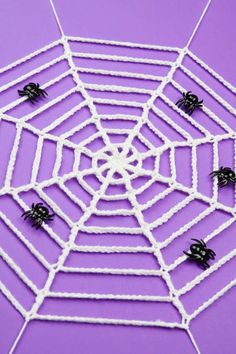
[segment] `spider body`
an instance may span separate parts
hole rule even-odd
[[[49,214],[49,212],[48,208],[43,205],[43,203],[37,203],[36,205],[33,203],[30,210],[27,211],[22,214],[22,217],[24,217],[24,221],[25,220],[30,217],[34,222],[32,226],[37,228],[35,229],[37,229],[46,221],[52,221],[55,214]]]
[[[216,177],[218,178],[218,185],[221,187],[226,186],[229,182],[236,183],[236,177],[235,173],[231,168],[227,167],[220,167],[220,169],[212,172],[210,174],[213,178]]]
[[[196,242],[194,243],[190,246],[190,252],[183,251],[185,255],[187,255],[188,256],[190,260],[196,261],[204,270],[208,268],[209,268],[209,266],[208,262],[210,259],[214,260],[216,255],[214,251],[210,249],[208,249],[204,241],[203,240],[191,239]]]
[[[183,93],[183,98],[182,98],[176,102],[176,105],[179,107],[183,106],[186,113],[188,113],[190,116],[196,108],[201,107],[202,107],[203,100],[199,101],[197,96],[191,93],[191,91],[186,92],[188,93]]]
[[[28,84],[24,86],[23,90],[18,90],[18,92],[20,96],[24,96],[28,98],[32,103],[36,102],[39,97],[45,97],[47,96],[47,92],[45,90],[41,89],[38,83],[36,84],[31,82],[31,83]]]

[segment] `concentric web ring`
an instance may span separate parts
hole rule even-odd
[[[235,195],[225,197],[207,175],[224,163],[235,165],[235,110],[233,103],[236,90],[187,48],[179,48],[70,37],[63,34],[62,38],[0,70],[2,76],[0,92],[5,94],[0,104],[1,128],[13,138],[6,146],[6,158],[1,165],[0,217],[6,236],[1,242],[0,255],[5,266],[13,271],[21,286],[26,287],[30,295],[23,300],[18,297],[16,288],[0,279],[0,290],[26,321],[12,347],[12,353],[30,320],[64,321],[178,328],[187,331],[196,350],[199,351],[189,328],[191,321],[235,285],[234,273],[226,277],[226,283],[194,304],[194,308],[188,309],[188,297],[220,269],[227,269],[227,264],[235,260],[236,250],[233,241],[225,254],[220,254],[210,268],[203,272],[190,266],[182,252],[193,235],[200,237],[210,244],[233,226],[235,219]],[[54,223],[43,225],[40,235],[46,241],[42,246],[29,224],[23,224],[19,216],[36,200],[42,200],[56,215]],[[21,98],[15,98],[17,90],[30,81],[39,81],[50,97],[33,106]],[[190,89],[204,99],[204,108],[190,117],[175,105],[181,94]],[[8,249],[7,236],[17,239],[25,253],[32,255],[32,272]],[[76,309],[75,302],[86,301],[99,301],[99,311],[87,312],[79,305]],[[93,280],[102,275],[110,284],[97,289]],[[226,147],[232,150],[233,161],[222,157]],[[204,228],[211,218],[218,219],[212,230]],[[33,275],[40,266],[44,270],[40,282]],[[60,312],[60,303],[68,301],[67,314]],[[179,278],[179,268],[190,269],[185,278]],[[204,154],[209,154],[209,164],[201,166]],[[110,302],[117,302],[117,314],[109,306]],[[48,244],[53,245],[50,255],[44,250]],[[29,147],[32,151],[25,162],[24,156]],[[85,285],[81,277],[85,274],[90,285]],[[153,291],[146,287],[147,282],[152,285]],[[145,310],[140,311],[140,303]]]

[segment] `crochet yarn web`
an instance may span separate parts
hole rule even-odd
[[[235,218],[235,196],[232,188],[218,189],[217,182],[209,179],[209,173],[222,165],[235,167],[235,109],[233,105],[236,89],[188,49],[191,39],[185,48],[146,45],[66,36],[62,33],[62,38],[1,69],[0,87],[0,134],[4,149],[0,172],[0,218],[1,222],[0,249],[1,263],[0,290],[24,319],[24,324],[12,347],[12,353],[29,322],[33,320],[66,321],[88,323],[176,328],[186,330],[195,348],[199,352],[190,330],[190,322],[236,284],[235,274],[227,266],[235,262],[236,246],[232,229]],[[186,260],[183,250],[188,250],[192,237],[203,238],[218,256],[209,269],[203,271]],[[44,225],[36,231],[19,216],[33,204],[42,201],[56,214],[53,222]],[[29,82],[38,82],[48,93],[48,97],[33,105],[23,98],[17,98],[17,91]],[[204,106],[190,117],[174,104],[189,89],[204,100]],[[210,280],[225,272],[224,283]],[[12,251],[11,242],[18,243],[18,253]],[[228,249],[221,248],[227,239]],[[11,277],[3,277],[6,272],[11,272]]]

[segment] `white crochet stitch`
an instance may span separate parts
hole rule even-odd
[[[0,218],[14,234],[48,272],[47,282],[39,289],[2,247],[0,255],[4,261],[35,296],[35,301],[31,309],[26,310],[14,294],[0,280],[0,290],[25,320],[24,324],[9,353],[13,353],[25,329],[31,320],[64,321],[88,323],[178,328],[186,331],[197,353],[201,353],[190,331],[190,322],[203,311],[222,296],[236,284],[236,277],[202,304],[192,313],[187,312],[180,297],[188,293],[213,273],[236,256],[236,248],[232,249],[223,257],[212,263],[210,268],[198,275],[179,289],[174,286],[171,273],[187,259],[182,253],[170,264],[166,263],[163,252],[174,241],[217,209],[227,214],[230,218],[203,239],[207,242],[216,237],[236,220],[235,207],[231,207],[219,201],[217,181],[213,182],[213,194],[211,198],[198,190],[197,147],[208,143],[213,145],[213,165],[210,170],[219,169],[218,144],[229,139],[235,141],[234,129],[209,108],[206,99],[202,110],[205,116],[221,128],[224,133],[214,134],[202,123],[198,123],[197,115],[190,117],[178,108],[166,93],[165,89],[170,85],[179,91],[179,97],[189,89],[180,84],[175,76],[178,71],[182,72],[200,87],[204,89],[214,100],[232,115],[236,115],[236,109],[225,99],[185,66],[185,58],[190,59],[229,92],[236,94],[235,88],[189,50],[189,46],[210,4],[209,1],[185,48],[179,48],[65,36],[53,5],[52,6],[62,34],[62,38],[1,69],[0,73],[5,73],[30,62],[55,48],[63,48],[63,54],[37,67],[1,86],[0,92],[4,92],[25,80],[31,81],[31,77],[64,61],[68,63],[69,69],[42,85],[46,91],[67,77],[72,77],[74,82],[73,87],[54,99],[49,98],[29,113],[21,117],[14,117],[14,110],[24,102],[26,98],[20,98],[2,107],[0,111],[1,120],[15,124],[16,134],[5,176],[4,186],[0,190],[0,196],[10,195],[23,212],[29,208],[20,196],[22,192],[34,190],[56,215],[55,224],[59,216],[71,230],[68,241],[63,240],[49,224],[42,227],[60,248],[61,252],[56,263],[51,264],[1,210]],[[81,299],[130,301],[130,307],[135,302],[161,302],[173,305],[181,317],[180,321],[166,321],[160,318],[153,321],[122,318],[107,318],[49,314],[40,313],[41,306],[47,298],[56,299]],[[158,295],[62,292],[52,290],[52,285],[59,272],[64,273],[73,273],[149,276],[161,278],[168,288],[168,296]],[[109,254],[151,254],[160,266],[159,269],[145,269],[86,267],[71,267],[66,262],[72,251],[80,253]],[[22,136],[25,130],[37,137],[37,146],[29,183],[14,187],[12,181]],[[105,233],[113,234],[144,235],[151,246],[83,246],[75,243],[79,231],[97,235]],[[166,223],[194,200],[205,202],[208,207],[196,217],[189,221],[162,241],[157,241],[153,234],[154,229]],[[32,123],[37,116],[75,93],[81,95],[83,101],[60,116],[47,126],[39,128]],[[56,184],[66,196],[75,203],[82,212],[82,216],[77,221],[73,221],[52,198],[48,197],[43,189]],[[183,147],[191,148],[192,187],[187,186],[178,181],[176,167],[176,150]],[[144,215],[147,210],[170,195],[174,191],[185,193],[185,198],[151,222],[145,221]],[[39,182],[38,177],[45,140],[56,143],[56,157],[51,177]],[[112,216],[130,216],[137,221],[137,227],[115,226],[90,226],[86,223],[92,215],[107,217]],[[108,80],[101,84],[84,82],[80,77],[84,74],[108,78],[123,78],[145,83],[138,87],[134,85],[111,85]],[[64,125],[75,113],[79,113],[86,106],[90,112],[90,118],[69,129],[65,128],[62,134],[56,135],[53,130]],[[91,196],[89,207],[66,186],[66,182],[75,177],[85,191]],[[167,114],[154,102],[160,98],[172,111],[184,119],[187,125],[193,127],[198,134],[198,138]],[[156,182],[163,183],[167,188],[144,203],[139,203],[139,196]],[[63,161],[63,150],[66,146],[74,152],[73,169],[62,176],[59,174]],[[99,54],[100,48],[110,48],[122,50],[131,49],[144,50],[146,57],[107,54],[108,50]],[[166,76],[142,73],[135,69],[138,64],[154,65],[168,69]],[[182,139],[175,139],[163,133],[161,129],[150,120],[150,111],[179,135]],[[102,200],[109,202],[128,200],[132,208],[100,210],[97,204]],[[97,130],[79,143],[75,143],[71,137],[91,125]],[[169,153],[170,176],[163,175],[159,169],[165,153]],[[132,71],[111,70],[112,63],[133,63]],[[110,185],[114,186],[125,185],[125,192],[121,194],[108,194],[107,190]],[[92,173],[101,184],[97,191],[86,180]],[[95,53],[72,50],[78,45],[88,43]],[[161,143],[157,146],[142,133],[145,127]],[[97,106],[117,107],[116,113],[99,113]],[[87,156],[91,161],[91,167],[80,169],[82,156]],[[91,67],[77,65],[76,60],[82,58],[91,59]],[[147,177],[148,181],[135,189],[133,183],[138,177]],[[141,111],[141,115],[123,113],[122,106]],[[124,126],[118,128],[113,125],[103,127],[105,122],[117,122],[124,121]],[[145,167],[145,161],[150,157],[156,162],[152,169]],[[162,53],[161,60],[148,57],[148,53]],[[100,61],[108,63],[106,70],[92,64]],[[92,144],[98,138],[103,146],[93,150]],[[143,100],[130,100],[128,94],[134,94],[134,97],[148,97]],[[121,140],[114,143],[110,140],[111,135],[120,136]],[[138,140],[146,149],[141,151],[134,142]],[[153,83],[152,89],[145,86],[146,81]],[[134,127],[127,129],[126,122],[132,122]],[[104,92],[111,97],[116,93],[118,98],[106,98]],[[93,98],[91,92],[100,93]]]

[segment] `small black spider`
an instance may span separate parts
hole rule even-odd
[[[34,222],[32,226],[37,228],[35,229],[37,229],[41,226],[43,222],[48,221],[52,221],[55,214],[49,214],[49,211],[47,207],[43,206],[43,203],[37,203],[36,206],[33,202],[31,209],[27,211],[22,214],[22,218],[23,216],[25,221],[29,216]]]
[[[210,249],[208,249],[204,241],[202,240],[192,239],[192,240],[197,242],[195,243],[193,243],[190,247],[190,253],[183,251],[184,254],[188,256],[190,260],[193,260],[199,263],[201,267],[205,270],[205,269],[209,268],[209,264],[207,263],[210,259],[214,260],[216,255],[214,251]]]
[[[236,183],[236,177],[235,173],[231,168],[227,167],[220,167],[220,169],[212,172],[210,174],[213,178],[216,177],[218,178],[218,185],[221,187],[226,186],[229,182]]]
[[[30,82],[30,83],[25,86],[24,86],[23,90],[18,90],[19,95],[21,96],[25,96],[33,103],[37,101],[37,97],[38,98],[41,96],[45,97],[47,96],[47,92],[45,90],[41,89],[38,83],[37,84]]]
[[[201,107],[202,107],[203,100],[199,101],[197,96],[191,93],[191,91],[186,92],[188,93],[183,93],[183,98],[177,101],[176,104],[179,108],[180,107],[183,105],[184,105],[185,112],[191,115],[196,108]]]

